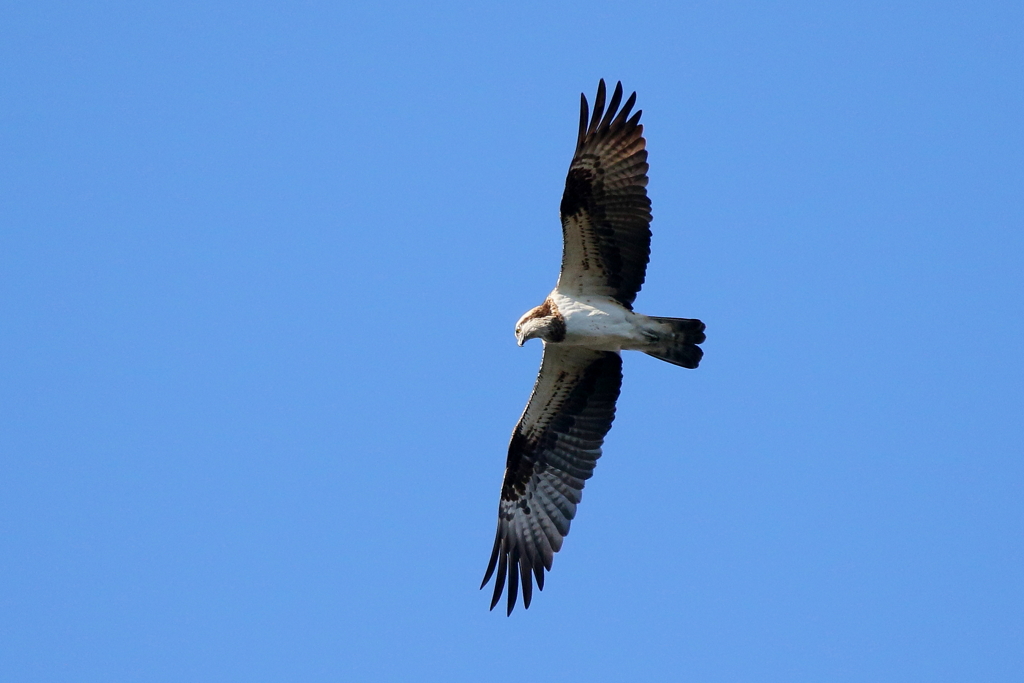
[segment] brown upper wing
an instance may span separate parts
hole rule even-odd
[[[642,126],[639,122],[641,111],[629,116],[636,99],[635,91],[618,111],[623,87],[618,83],[605,111],[605,84],[602,78],[599,85],[592,116],[588,116],[588,102],[581,94],[581,113],[577,147],[568,174],[561,204],[561,218],[563,230],[563,255],[558,287],[565,293],[576,296],[597,295],[611,296],[630,309],[643,283],[650,252],[651,205],[646,192],[648,165]]]
[[[559,550],[575,515],[585,481],[591,477],[605,437],[611,426],[621,385],[621,357],[616,353],[556,344],[545,344],[541,369],[528,405],[514,431],[510,444],[499,506],[499,518],[495,542],[481,589],[497,570],[491,608],[496,605],[508,580],[508,615],[515,605],[521,580],[524,605],[529,608],[532,595],[532,575],[542,590],[545,569],[550,570],[554,553]]]

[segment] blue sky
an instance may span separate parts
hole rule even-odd
[[[6,2],[0,10],[0,664],[5,681],[513,681],[529,680],[827,681],[1019,681],[1024,669],[1024,268],[1024,9],[1016,2],[942,3],[333,3]],[[533,385],[541,346],[516,347],[512,325],[554,286],[559,260],[558,203],[576,135],[578,96],[604,78],[638,92],[650,153],[654,248],[638,311],[706,320],[705,360],[696,372],[628,354],[616,425],[544,591],[507,619],[477,589],[490,550],[507,439]]]

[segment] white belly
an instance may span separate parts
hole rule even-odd
[[[562,343],[609,351],[618,351],[624,348],[634,348],[648,341],[639,328],[644,316],[640,316],[627,309],[617,302],[607,297],[585,297],[577,299],[560,293],[557,288],[549,296],[564,319],[566,327],[566,337]]]

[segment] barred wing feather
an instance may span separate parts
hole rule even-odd
[[[623,87],[618,83],[605,110],[605,84],[601,79],[592,113],[589,117],[586,97],[581,95],[581,113],[577,146],[567,177],[560,210],[563,233],[563,255],[558,289],[572,296],[603,295],[612,297],[630,309],[643,283],[650,252],[651,205],[646,192],[648,166],[643,127],[639,122],[641,111],[629,116],[636,99],[635,91],[619,110]]]
[[[525,608],[530,606],[533,580],[543,590],[544,570],[551,570],[553,554],[559,550],[575,515],[585,481],[591,477],[605,437],[611,426],[621,385],[621,359],[619,353],[545,344],[541,369],[529,402],[512,435],[501,492],[498,525],[494,546],[481,588],[495,575],[495,583],[491,608],[499,601],[508,579],[507,613],[511,615],[521,586]]]

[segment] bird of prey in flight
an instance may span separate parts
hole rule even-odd
[[[531,604],[533,577],[543,590],[544,576],[569,529],[587,479],[592,476],[605,437],[611,427],[621,384],[621,350],[636,350],[685,368],[696,368],[701,360],[705,325],[700,320],[647,316],[633,311],[633,303],[643,283],[650,252],[651,205],[646,193],[648,163],[639,110],[630,117],[637,96],[634,92],[619,109],[624,90],[619,82],[605,108],[606,88],[603,79],[599,83],[592,116],[588,114],[588,100],[582,95],[578,138],[560,206],[563,240],[561,269],[557,284],[542,304],[525,313],[514,327],[518,345],[536,337],[543,341],[543,361],[529,402],[512,434],[500,496],[496,538],[481,588],[495,576],[491,610],[497,604],[508,581],[507,614],[511,615],[521,586],[525,608]]]

